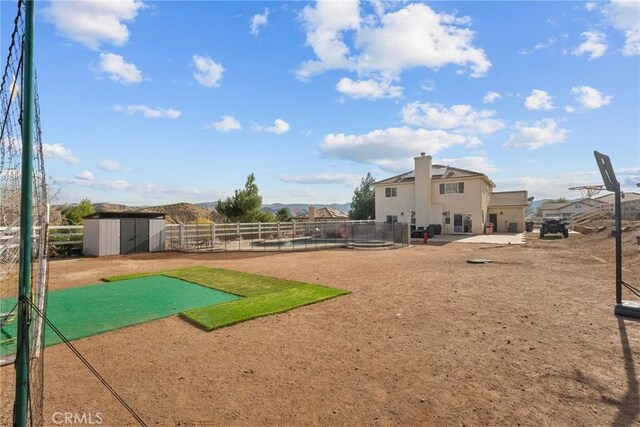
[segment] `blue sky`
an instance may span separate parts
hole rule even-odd
[[[640,1],[580,2],[576,1],[374,2],[341,1],[319,2],[147,2],[125,0],[108,2],[37,1],[36,53],[47,169],[59,187],[58,202],[76,202],[87,196],[93,201],[145,205],[213,201],[243,186],[247,174],[254,172],[265,203],[348,203],[360,178],[370,171],[378,180],[412,169],[412,158],[424,150],[437,162],[484,172],[497,184],[496,191],[526,189],[535,199],[580,196],[568,187],[602,183],[592,153],[594,149],[609,154],[626,191],[635,191],[640,178]],[[6,51],[15,11],[15,2],[1,1],[1,52]]]

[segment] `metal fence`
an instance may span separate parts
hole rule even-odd
[[[170,251],[181,251],[185,252],[200,251],[277,251],[310,250],[346,247],[367,249],[394,248],[404,247],[410,244],[409,230],[407,224],[401,223],[389,224],[370,221],[355,221],[319,222],[244,223],[174,224],[165,224],[165,250]],[[49,256],[81,255],[83,239],[83,226],[49,226]],[[0,258],[7,249],[18,246],[19,227],[0,227]],[[33,238],[37,238],[40,229],[36,226]]]
[[[350,221],[328,222],[316,222],[256,223],[189,224],[167,224],[165,232],[166,249],[171,251],[198,252],[223,251],[282,251],[313,250],[337,248],[354,248],[365,249],[398,248],[410,245],[409,229],[407,224],[401,223],[389,224],[370,221]]]

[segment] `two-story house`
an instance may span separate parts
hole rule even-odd
[[[434,224],[441,224],[443,234],[483,234],[488,221],[494,223],[494,232],[524,232],[524,221],[527,204],[527,191],[494,192],[495,184],[483,173],[447,166],[432,164],[432,158],[423,153],[415,159],[415,170],[374,183],[375,193],[375,216],[377,221],[410,223],[413,228],[424,227]]]

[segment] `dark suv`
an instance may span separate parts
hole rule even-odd
[[[540,232],[540,238],[544,238],[545,234],[557,234],[561,233],[565,238],[569,238],[569,231],[566,225],[562,219],[558,218],[545,218],[541,227]]]

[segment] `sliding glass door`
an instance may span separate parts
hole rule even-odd
[[[472,226],[472,214],[466,214],[454,213],[453,216],[454,234],[471,234],[473,229]]]

